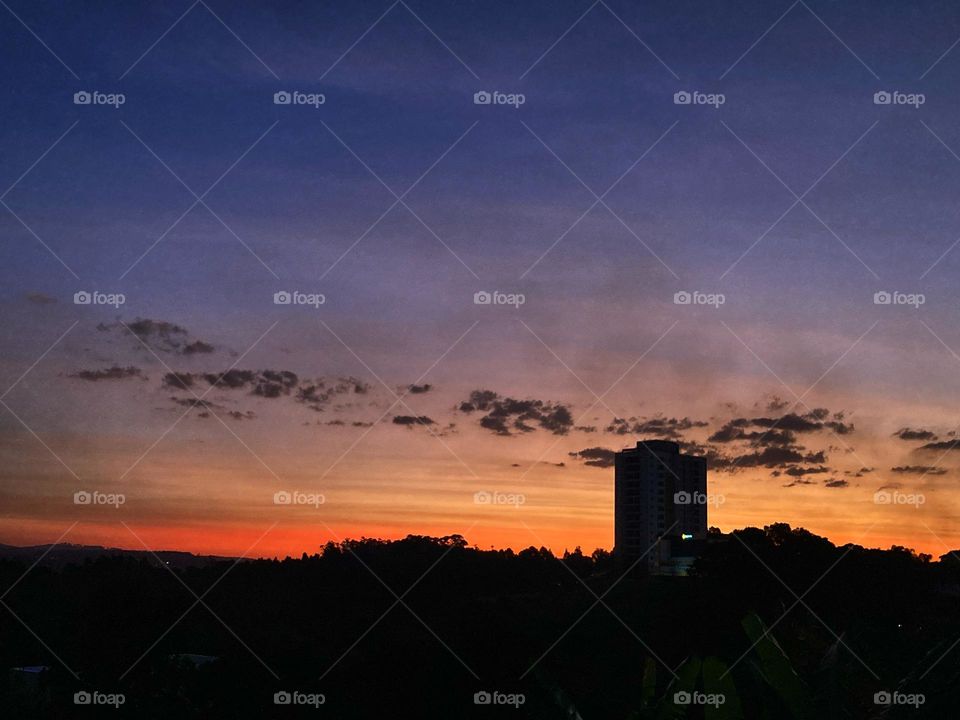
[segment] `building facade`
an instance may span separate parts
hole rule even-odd
[[[695,554],[692,549],[706,540],[707,526],[706,459],[682,454],[678,443],[662,440],[637,441],[636,447],[623,450],[615,454],[615,553],[622,559],[631,563],[642,557],[639,565],[651,573],[672,574],[683,566],[683,558],[690,558]]]

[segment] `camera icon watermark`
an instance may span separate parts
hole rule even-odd
[[[473,101],[475,105],[506,105],[511,106],[517,109],[526,102],[525,94],[517,93],[505,93],[498,91],[489,92],[484,90],[476,92],[473,96]]]
[[[876,291],[873,296],[873,301],[875,305],[903,305],[912,307],[917,309],[926,303],[926,298],[924,294],[920,293],[907,293],[896,291],[891,292],[885,291]]]
[[[524,494],[520,493],[507,493],[496,491],[478,491],[473,494],[473,498],[474,504],[481,505],[507,505],[517,508],[525,504],[526,498]]]
[[[512,306],[517,309],[526,302],[526,298],[524,294],[520,293],[508,293],[496,291],[478,291],[474,293],[473,299],[474,305],[505,305]]]
[[[73,94],[73,104],[78,105],[104,105],[111,106],[117,109],[126,102],[125,94],[119,93],[105,93],[97,91],[87,91],[78,91]]]
[[[725,95],[721,93],[705,93],[697,91],[684,91],[675,92],[673,96],[673,101],[675,105],[702,105],[711,106],[715,109],[719,109],[726,101]]]
[[[326,302],[326,298],[324,294],[320,293],[305,293],[298,291],[276,291],[273,296],[273,301],[275,305],[304,305],[318,308]]]
[[[473,701],[475,705],[503,705],[512,706],[517,709],[525,703],[525,695],[521,693],[505,693],[498,691],[479,691],[473,694]]]
[[[281,490],[273,494],[273,501],[275,505],[309,505],[318,508],[320,505],[325,504],[325,496],[320,493],[309,493],[296,490],[292,491]]]
[[[897,691],[878,691],[874,696],[874,704],[882,706],[908,705],[912,706],[916,709],[925,703],[925,695],[921,693],[904,693]]]
[[[315,708],[326,703],[326,698],[324,694],[320,693],[306,693],[298,691],[279,691],[274,694],[273,699],[274,705],[311,706]]]
[[[272,102],[276,105],[306,105],[311,106],[317,109],[326,102],[325,95],[321,93],[306,93],[295,90],[291,91],[279,91],[274,93]]]
[[[917,109],[927,101],[924,93],[906,93],[894,90],[895,91],[878,91],[873,94],[873,103],[876,105],[903,105],[910,106]]]
[[[711,706],[718,708],[725,703],[726,699],[724,694],[720,693],[705,693],[698,691],[689,692],[687,691],[679,691],[674,693],[673,699],[674,705],[692,705]]]
[[[92,491],[81,490],[74,493],[73,498],[74,505],[93,506],[112,506],[115,508],[125,504],[125,495],[120,493],[104,493],[96,490]]]
[[[691,305],[710,306],[716,309],[725,304],[726,300],[725,295],[721,293],[707,293],[699,291],[679,291],[674,293],[673,300],[674,304],[679,305]]]
[[[878,505],[905,505],[912,506],[917,509],[925,503],[925,495],[921,493],[904,493],[897,490],[880,490],[873,494],[873,502]]]
[[[74,705],[84,705],[111,706],[118,708],[125,703],[125,695],[121,693],[105,693],[97,691],[79,691],[74,694],[73,699]]]
[[[122,293],[105,293],[97,291],[79,291],[74,293],[73,300],[74,304],[79,305],[108,305],[117,308],[126,303],[126,296]]]
[[[705,493],[698,491],[691,492],[685,491],[679,491],[674,494],[674,505],[708,505],[719,506],[725,503],[725,497],[723,494]]]

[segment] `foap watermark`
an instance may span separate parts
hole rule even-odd
[[[709,505],[718,506],[725,503],[725,496],[721,494],[709,493],[705,493],[698,491],[691,492],[685,491],[679,491],[674,494],[674,504],[679,505]]]
[[[507,293],[499,291],[478,291],[474,293],[474,304],[479,305],[509,305],[518,308],[525,303],[526,299],[524,294],[520,293]]]
[[[273,302],[277,305],[306,305],[318,308],[326,302],[325,294],[319,293],[306,293],[298,291],[276,291],[273,296]]]
[[[325,103],[325,95],[321,93],[306,93],[295,90],[291,91],[279,91],[274,93],[272,102],[276,105],[306,105],[311,106],[317,109]]]
[[[725,103],[726,99],[724,94],[720,93],[705,93],[697,91],[684,91],[675,92],[673,96],[673,101],[675,105],[704,105],[711,106],[717,109]]]
[[[309,505],[314,507],[318,507],[325,503],[325,496],[320,493],[304,492],[296,490],[292,491],[281,490],[275,493],[273,497],[273,501],[275,505]]]
[[[878,490],[873,497],[873,502],[878,505],[909,505],[918,508],[925,503],[925,496],[921,493],[904,493],[897,490]]]
[[[885,291],[876,291],[873,296],[873,301],[875,305],[905,305],[917,309],[926,302],[926,298],[924,294],[920,293],[907,293],[896,291],[891,292]]]
[[[79,305],[108,305],[117,308],[126,303],[126,296],[122,293],[107,293],[96,291],[79,291],[74,294],[73,299],[74,304]]]
[[[506,505],[518,507],[526,503],[525,495],[521,493],[508,493],[496,491],[479,491],[473,494],[474,503],[478,505]]]
[[[104,105],[111,106],[117,109],[125,103],[126,99],[124,93],[105,93],[97,91],[78,91],[73,94],[73,104],[78,105]]]
[[[275,705],[311,706],[315,708],[326,703],[325,695],[321,693],[306,693],[298,691],[279,691],[274,693],[273,700]]]
[[[705,693],[698,691],[689,692],[687,691],[679,691],[674,693],[673,700],[674,704],[679,705],[690,705],[711,706],[718,708],[725,703],[725,695],[721,693]]]
[[[525,695],[521,693],[506,693],[498,691],[479,691],[474,694],[473,699],[475,705],[499,705],[512,706],[517,709],[525,703]]]
[[[125,696],[121,693],[105,693],[97,691],[79,691],[74,694],[73,699],[74,705],[86,705],[111,706],[116,709],[125,703]]]
[[[498,91],[494,91],[490,92],[481,90],[473,94],[473,101],[475,105],[506,105],[511,106],[517,109],[525,103],[525,95],[520,93],[505,93]]]
[[[74,493],[73,498],[74,505],[97,506],[112,506],[116,508],[125,504],[125,495],[120,493],[106,493],[94,490],[92,491],[81,490]]]
[[[907,705],[912,706],[916,709],[925,703],[925,695],[921,693],[904,693],[897,691],[878,691],[874,696],[874,704],[882,706]]]
[[[710,306],[716,309],[725,304],[725,295],[721,293],[707,293],[699,291],[679,291],[674,293],[673,300],[674,304],[679,305],[697,305]]]
[[[910,106],[917,110],[926,100],[924,93],[906,93],[894,90],[892,91],[878,91],[874,93],[873,98],[874,105],[903,105]]]

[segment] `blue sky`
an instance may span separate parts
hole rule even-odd
[[[9,394],[6,456],[37,452],[3,483],[10,497],[30,496],[26,477],[48,477],[49,448],[68,465],[109,453],[117,464],[75,473],[108,486],[168,427],[170,394],[159,385],[165,371],[221,372],[267,332],[248,361],[258,368],[287,368],[301,376],[360,377],[383,393],[356,422],[372,422],[394,400],[380,384],[402,389],[430,369],[433,388],[416,411],[458,429],[440,439],[386,422],[354,445],[362,431],[333,427],[316,436],[302,436],[303,416],[248,400],[259,419],[236,429],[249,453],[220,425],[187,419],[144,461],[219,477],[220,462],[177,445],[196,441],[261,472],[294,456],[311,459],[289,471],[309,478],[309,464],[342,472],[322,479],[358,494],[367,460],[396,454],[399,495],[421,505],[433,479],[491,462],[452,481],[455,493],[481,482],[524,484],[540,455],[559,463],[585,447],[616,448],[631,439],[601,432],[613,416],[702,416],[718,427],[791,388],[807,402],[861,416],[849,448],[827,437],[838,477],[862,465],[940,467],[950,456],[904,457],[889,434],[909,424],[949,438],[960,335],[955,327],[960,134],[957,129],[960,14],[947,3],[636,4],[610,2],[319,3],[71,4],[11,2],[0,14],[0,78],[9,101],[0,119],[1,191],[0,328],[6,346],[2,371],[9,387],[76,321],[76,325]],[[514,438],[495,437],[455,410],[473,389],[569,405],[578,414],[631,367],[599,412],[599,436],[554,438],[542,430]],[[535,515],[557,543],[605,537],[609,489],[595,468],[578,467],[539,486],[593,510],[591,522],[564,535],[565,511]],[[764,519],[812,523],[828,534],[838,533],[835,491],[789,488],[767,474],[755,475]],[[216,350],[194,358],[158,345],[154,356],[115,329],[140,317],[174,323]],[[389,533],[419,527],[414,506],[403,527],[388,524],[389,492],[356,495],[374,520],[352,507],[336,518]],[[148,380],[77,381],[78,369],[142,367]],[[494,289],[526,295],[521,309],[475,306],[474,292]],[[74,306],[71,297],[80,290],[124,293],[123,308]],[[279,289],[325,294],[321,310],[274,305]],[[875,306],[878,291],[925,294],[922,308]],[[722,308],[676,306],[674,292],[723,293]],[[524,94],[522,107],[474,104],[480,90]],[[274,92],[323,93],[320,107],[273,104]],[[73,104],[77,91],[124,94],[121,107]],[[877,91],[923,94],[921,106],[874,104]],[[724,95],[722,106],[675,104],[679,91]],[[920,531],[898,516],[885,535],[909,543]],[[176,518],[183,498],[176,494],[142,518]],[[470,512],[445,507],[436,524],[465,526]],[[949,476],[913,473],[934,490],[949,496]],[[55,522],[70,514],[30,508],[13,516]],[[727,522],[757,521],[747,499]],[[935,510],[937,522],[954,523],[950,498]],[[728,477],[734,495],[748,480]],[[859,488],[867,497],[886,481]],[[707,430],[685,439],[706,443]]]

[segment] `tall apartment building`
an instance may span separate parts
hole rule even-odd
[[[683,566],[681,559],[695,555],[693,548],[705,541],[707,530],[706,463],[705,458],[681,454],[678,443],[661,440],[638,441],[636,447],[623,450],[615,454],[615,553],[629,563],[644,555],[641,566],[651,573],[672,573]]]

